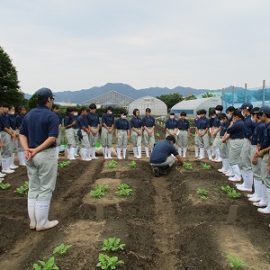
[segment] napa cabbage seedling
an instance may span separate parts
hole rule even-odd
[[[118,162],[114,160],[112,160],[108,162],[107,167],[109,169],[113,169],[117,168],[118,164]]]
[[[63,161],[58,164],[58,167],[62,169],[68,167],[71,163],[68,159],[67,161]]]
[[[236,256],[231,255],[227,255],[226,257],[229,265],[232,269],[244,269],[242,268],[246,267],[245,263],[239,258]]]
[[[203,163],[202,165],[202,169],[206,170],[210,170],[211,169],[211,165],[207,164],[208,163]]]
[[[27,193],[28,189],[29,189],[29,185],[27,181],[25,181],[20,187],[16,188],[16,192],[20,195],[22,196]]]
[[[116,194],[121,197],[127,197],[131,195],[133,191],[133,189],[128,185],[129,184],[123,183],[119,185],[117,189]]]
[[[102,252],[103,251],[114,251],[112,252],[118,251],[122,251],[124,250],[126,245],[123,243],[121,243],[121,239],[119,238],[113,237],[111,238],[105,239],[103,242]]]
[[[229,198],[233,199],[237,199],[241,197],[241,193],[239,192],[234,188],[228,185],[223,185],[225,186],[221,186],[221,190],[225,193],[226,193]]]
[[[136,160],[135,162],[134,160],[130,162],[129,165],[130,168],[135,169],[137,166]]]
[[[10,188],[12,186],[8,183],[1,182],[0,185],[0,189],[2,190],[6,190]]]
[[[91,191],[90,192],[90,196],[94,198],[100,198],[104,197],[106,192],[108,189],[108,185],[100,184],[98,185],[96,185],[95,189]]]
[[[185,162],[183,164],[183,168],[186,170],[192,170],[192,168],[193,168],[191,163]]]
[[[61,255],[65,255],[72,246],[73,245],[67,245],[63,243],[54,248],[53,253],[54,254],[63,256]]]
[[[200,198],[204,200],[208,199],[208,190],[207,190],[203,188],[197,188],[196,192],[199,196]]]
[[[59,270],[60,268],[56,265],[55,261],[55,257],[53,256],[51,256],[47,261],[43,261],[39,260],[38,262],[33,264],[33,269],[36,270]]]
[[[112,270],[117,269],[117,267],[125,263],[116,256],[109,256],[105,254],[101,253],[100,252],[98,259],[99,261],[97,265],[95,265],[103,270]]]

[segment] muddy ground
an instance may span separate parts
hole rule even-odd
[[[222,185],[227,184],[226,178],[216,171],[219,165],[211,163],[211,170],[203,170],[200,161],[191,160],[193,170],[186,170],[182,168],[176,168],[167,176],[156,178],[152,176],[150,168],[146,160],[137,161],[137,168],[133,169],[128,168],[131,159],[126,161],[119,161],[116,169],[107,169],[107,162],[101,159],[89,162],[77,161],[72,162],[70,166],[60,170],[52,205],[51,218],[57,218],[60,222],[59,226],[49,231],[41,232],[29,231],[26,204],[26,197],[21,197],[14,192],[15,188],[27,179],[26,170],[20,167],[14,174],[7,177],[7,181],[13,186],[10,190],[0,191],[0,270],[10,270],[32,269],[32,264],[37,260],[47,258],[51,255],[54,247],[61,243],[67,243],[73,246],[64,257],[56,257],[57,266],[65,270],[94,270],[103,241],[106,237],[115,236],[121,238],[126,245],[126,250],[117,254],[125,263],[120,269],[131,270],[163,270],[230,269],[226,260],[226,254],[236,255],[246,263],[246,269],[264,270],[270,268],[269,260],[270,242],[269,217],[258,213],[255,208],[248,203],[244,195],[238,200],[229,199],[220,189]],[[88,194],[95,185],[102,182],[108,184],[110,192],[101,199],[91,199]],[[115,196],[115,189],[119,183],[128,183],[133,189],[133,194],[130,198],[120,199]],[[208,190],[208,199],[204,200],[200,198],[196,192],[197,188],[204,188]]]

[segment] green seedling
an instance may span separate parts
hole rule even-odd
[[[39,260],[38,262],[33,264],[33,269],[36,270],[59,270],[60,268],[56,265],[55,261],[55,257],[53,256],[51,256],[47,261],[43,261]]]
[[[71,163],[69,160],[67,161],[63,161],[58,164],[58,167],[62,169],[68,167]]]
[[[135,169],[137,166],[136,160],[135,162],[134,160],[130,162],[129,165],[130,168]]]
[[[192,170],[192,168],[193,168],[191,163],[185,162],[183,164],[183,168],[186,170]]]
[[[156,132],[155,135],[158,139],[160,136],[161,136],[159,132]]]
[[[117,189],[116,194],[121,197],[127,197],[131,195],[133,191],[133,190],[128,184],[122,183],[124,184],[120,184]]]
[[[226,186],[221,186],[221,190],[225,193],[226,193],[229,198],[233,199],[237,199],[241,197],[241,193],[240,192],[236,192],[238,191],[234,188],[228,185],[224,185]]]
[[[118,164],[118,162],[114,160],[112,160],[108,162],[107,167],[109,169],[113,169],[117,168]]]
[[[197,188],[196,192],[199,196],[200,198],[204,200],[208,199],[208,190],[207,190],[203,188]]]
[[[29,185],[27,181],[25,181],[20,187],[16,188],[16,192],[20,195],[22,196],[26,194],[29,188]]]
[[[210,170],[211,169],[211,165],[207,164],[208,163],[203,163],[202,165],[202,169],[206,170]]]
[[[230,267],[233,269],[242,269],[246,266],[244,262],[239,258],[236,256],[231,255],[227,255],[226,258]]]
[[[1,182],[0,185],[0,189],[2,190],[6,190],[10,188],[12,186],[8,183]]]
[[[108,189],[108,185],[107,185],[99,184],[101,185],[97,185],[94,190],[90,191],[90,196],[94,198],[101,198],[105,196],[105,193]]]
[[[111,238],[105,239],[103,242],[102,252],[103,251],[114,251],[112,252],[118,251],[122,251],[124,250],[126,245],[122,243],[121,242],[120,238],[113,237]]]
[[[54,254],[63,256],[64,255],[65,255],[72,246],[73,245],[67,245],[63,243],[54,248],[53,253]]]
[[[116,256],[109,256],[105,254],[101,253],[100,253],[98,258],[99,262],[98,263],[96,266],[104,270],[110,270],[117,269],[117,267],[125,263]]]

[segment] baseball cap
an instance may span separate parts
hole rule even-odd
[[[266,114],[270,115],[270,107],[268,106],[262,106],[260,109],[260,113],[265,114]]]
[[[39,98],[49,98],[47,97],[53,98],[53,94],[51,90],[48,88],[42,88],[36,91],[37,98],[38,97]]]
[[[253,107],[254,106],[250,103],[243,103],[241,107],[239,108],[242,109],[246,109],[251,110]]]

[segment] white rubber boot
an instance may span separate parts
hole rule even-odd
[[[137,149],[138,157],[136,158],[141,158],[142,156],[142,151],[141,146],[138,146]]]
[[[224,172],[225,175],[229,177],[235,176],[234,175],[234,173],[232,169],[232,166],[230,166],[229,161],[230,160],[225,161],[229,163],[228,164],[227,163],[228,167],[227,171]]]
[[[210,161],[214,161],[213,160],[211,152],[211,149],[208,149],[207,152],[208,158]]]
[[[225,162],[225,161],[226,160],[222,159],[222,168],[218,169],[218,172],[224,173],[225,171],[225,165],[226,167]]]
[[[78,151],[79,153],[79,147],[77,145],[75,148],[75,155],[73,156],[78,157],[79,157]]]
[[[92,159],[98,159],[98,157],[96,157],[96,151],[95,147],[91,147],[90,150]]]
[[[199,156],[199,149],[196,145],[195,147],[195,158],[198,158]]]
[[[15,153],[12,153],[12,157],[11,155],[9,162],[10,162],[10,169],[13,170],[17,169],[19,167],[17,166],[16,166],[14,162],[15,160]]]
[[[183,150],[183,158],[186,158],[187,151],[187,147],[184,147]]]
[[[149,158],[149,149],[150,148],[146,147],[145,148],[146,157]]]
[[[75,155],[75,147],[70,147],[69,154],[69,160],[76,160]]]
[[[49,221],[48,218],[50,207],[50,201],[36,201],[35,206],[36,227],[36,230],[39,231],[47,230],[52,228],[58,225],[59,222],[57,220]]]
[[[122,159],[121,152],[121,148],[117,148],[117,157],[120,161]]]
[[[70,149],[71,148],[67,147],[65,153],[66,151],[66,158],[69,159]]]
[[[254,194],[253,192],[252,196],[249,197],[249,201],[253,202],[257,202],[260,201],[262,196],[261,197],[261,193],[262,181],[261,181],[254,179]]]
[[[107,147],[103,147],[103,151],[104,159],[108,159],[108,154]]]
[[[9,166],[9,158],[2,158],[2,173],[9,174],[14,173],[14,170],[11,170]]]
[[[197,159],[201,160],[205,158],[205,149],[204,148],[200,148],[199,152],[200,150],[199,158]]]
[[[30,229],[32,230],[36,229],[36,224],[35,209],[36,199],[32,199],[28,198],[28,214],[30,221]]]
[[[242,174],[243,180],[244,182],[241,184],[237,184],[236,186],[238,190],[245,192],[252,192],[253,179],[253,175],[252,171],[244,172],[243,170]]]
[[[89,161],[92,159],[90,158],[89,157],[89,150],[86,148],[81,148],[80,152],[81,158],[81,159],[85,161]]]
[[[216,149],[215,153],[216,151],[216,156],[214,160],[214,161],[218,163],[221,162],[222,162],[222,158],[220,156],[220,150],[218,149]]]
[[[135,158],[138,158],[137,147],[133,147],[133,153]]]
[[[182,148],[178,147],[178,148],[177,151],[178,149],[178,153],[182,158]]]
[[[236,182],[241,181],[241,173],[240,169],[238,165],[233,165],[232,168],[232,170],[234,174],[235,175],[228,178],[229,181]]]
[[[254,202],[253,205],[259,207],[266,207],[267,205],[267,189],[264,183],[262,181],[261,188],[261,200],[258,202]]]
[[[2,174],[0,170],[0,178],[3,178],[7,175],[3,173]]]
[[[107,155],[108,159],[112,159],[112,155],[111,157],[112,152],[112,148],[107,148]]]
[[[123,154],[123,159],[126,159],[126,156],[127,148],[122,148]]]
[[[265,208],[259,208],[257,211],[264,214],[270,214],[270,189],[268,188],[266,188],[266,192],[267,202],[266,201],[267,205]]]

